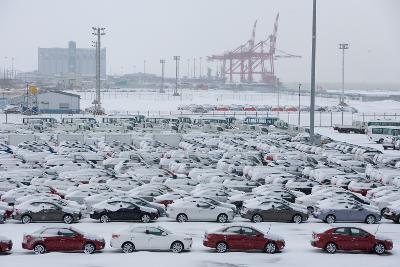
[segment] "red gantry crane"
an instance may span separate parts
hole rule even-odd
[[[245,82],[250,83],[254,82],[254,75],[259,75],[260,79],[260,82],[267,83],[274,86],[278,85],[278,80],[275,75],[274,62],[277,58],[286,58],[301,57],[299,56],[293,55],[280,50],[276,49],[276,45],[278,25],[279,12],[276,17],[272,34],[265,40],[255,43],[255,35],[257,23],[257,19],[254,23],[251,38],[244,44],[231,51],[226,52],[221,55],[213,55],[208,57],[208,61],[217,61],[221,62],[221,75],[226,81],[226,76],[229,75],[229,82],[233,83],[234,75],[240,75],[240,82],[244,83]],[[280,54],[279,55],[275,54],[277,50]]]

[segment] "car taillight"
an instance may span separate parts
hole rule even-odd
[[[120,237],[120,235],[118,234],[112,234],[112,239],[115,239]]]

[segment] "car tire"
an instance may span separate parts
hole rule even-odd
[[[217,217],[217,222],[222,223],[227,223],[228,221],[228,216],[226,214],[222,213],[223,214],[219,214]]]
[[[21,219],[21,222],[24,224],[28,224],[32,222],[32,218],[28,215],[23,215]]]
[[[276,244],[272,242],[269,242],[265,245],[264,250],[265,252],[270,254],[274,254],[277,250]]]
[[[74,220],[72,215],[68,214],[66,214],[65,216],[64,214],[63,221],[63,222],[67,224],[71,224]]]
[[[46,249],[44,245],[42,244],[36,244],[33,249],[35,254],[44,254],[46,251]]]
[[[219,253],[225,253],[228,249],[228,245],[224,242],[218,242],[216,245],[216,251]]]
[[[99,221],[102,223],[106,223],[110,222],[110,219],[108,215],[104,214],[103,213],[100,217]]]
[[[142,215],[141,218],[141,222],[145,223],[149,223],[151,220],[151,218],[149,214],[146,213]]]
[[[292,222],[298,224],[302,223],[303,221],[303,219],[301,215],[299,214],[295,214],[292,219]]]
[[[186,214],[182,213],[178,214],[176,219],[178,223],[179,222],[181,223],[183,222],[187,222],[188,220],[188,218]]]
[[[334,215],[330,214],[326,216],[325,221],[327,223],[331,224],[336,222],[336,217]]]
[[[94,244],[92,243],[86,243],[83,248],[83,252],[86,254],[93,254],[95,252],[96,248]]]
[[[368,215],[365,220],[365,223],[370,224],[374,224],[376,223],[376,219],[374,215]]]
[[[261,215],[259,214],[254,214],[252,217],[251,221],[255,223],[259,223],[263,221],[263,219]]]
[[[183,251],[184,250],[184,246],[182,242],[178,241],[176,241],[172,243],[170,248],[172,252],[177,253],[179,253]]]
[[[386,207],[382,209],[381,212],[382,217],[386,211],[387,212],[389,209]]]
[[[378,243],[374,245],[374,251],[376,254],[381,255],[385,253],[386,249],[384,245],[385,244],[379,243]]]
[[[337,249],[337,247],[335,243],[331,242],[329,242],[325,247],[325,251],[331,254],[332,254],[336,253]]]
[[[123,243],[121,247],[123,252],[126,253],[133,253],[131,252],[135,251],[135,247],[133,243],[131,242],[126,242],[124,243]]]

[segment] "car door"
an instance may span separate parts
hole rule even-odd
[[[52,203],[43,202],[41,208],[42,206],[42,213],[41,220],[44,221],[61,221],[63,216],[62,215],[62,211],[60,207]]]
[[[117,219],[122,221],[129,220],[134,220],[135,218],[135,217],[132,211],[134,208],[133,204],[128,202],[122,201],[118,204],[119,209],[116,212],[116,217],[119,218]]]
[[[125,210],[125,216],[127,219],[128,220],[140,220],[141,217],[143,213],[140,207],[140,206],[137,205],[132,203],[129,203]]]
[[[217,216],[216,214],[214,217],[214,213],[215,207],[208,203],[199,201],[196,205],[197,211],[195,214],[196,216],[196,220],[216,220]]]
[[[275,206],[275,220],[278,221],[286,222],[291,220],[292,214],[293,212],[291,208],[285,204],[283,204]]]
[[[372,239],[372,235],[362,229],[358,228],[352,228],[354,227],[350,228],[350,231],[355,248],[353,249],[364,251],[371,251],[373,248],[374,243]]]
[[[332,237],[332,241],[337,245],[339,249],[344,250],[349,250],[353,249],[354,244],[352,244],[352,235],[351,237],[349,228],[345,227],[340,227],[342,228],[338,228],[333,232]]]
[[[59,251],[62,247],[62,245],[60,241],[60,237],[58,231],[60,230],[57,228],[46,228],[41,234],[42,239],[44,242],[47,251]]]
[[[60,248],[64,251],[82,250],[83,245],[77,237],[77,233],[67,228],[60,228],[58,232],[58,236],[60,237]]]
[[[130,242],[132,242],[137,250],[144,250],[148,249],[147,234],[146,232],[147,228],[147,227],[142,226],[144,227],[137,227],[133,228],[130,234]]]
[[[171,244],[168,242],[167,233],[160,229],[156,227],[146,227],[146,246],[148,250],[168,250]]]
[[[227,242],[229,248],[232,249],[247,249],[247,245],[244,241],[243,230],[242,232],[242,227],[238,226],[234,226],[227,228],[224,232],[225,241]]]
[[[264,221],[274,221],[278,219],[276,207],[277,204],[273,202],[265,202],[261,204],[259,208],[260,209],[260,213],[263,218]]]
[[[257,250],[262,249],[263,249],[265,245],[265,241],[264,236],[263,234],[250,227],[242,227],[243,237],[243,242],[245,247],[250,250],[257,249]]]

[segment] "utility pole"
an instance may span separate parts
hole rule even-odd
[[[178,86],[179,70],[179,64],[180,56],[174,56],[173,59],[175,60],[176,66],[176,80],[175,89],[173,95],[174,96],[179,96],[180,94],[178,92]]]
[[[145,78],[146,74],[146,60],[144,60],[143,71],[143,85],[145,82],[146,76]]]
[[[11,79],[15,79],[14,72],[14,57],[12,57],[11,60]]]
[[[187,77],[189,80],[190,76],[190,58],[188,58],[187,61]]]
[[[314,128],[315,98],[315,76],[316,54],[316,0],[313,0],[313,9],[312,30],[312,54],[311,75],[311,89],[310,110],[310,139],[313,144],[315,140],[314,132]]]
[[[199,72],[199,77],[201,80],[202,74],[202,57],[200,57]]]
[[[300,128],[301,118],[301,85],[303,84],[299,83],[298,88],[298,125]]]
[[[196,58],[193,58],[193,77],[195,80],[196,76]]]
[[[97,36],[96,47],[96,98],[94,102],[95,108],[93,113],[99,115],[104,113],[101,107],[101,94],[100,90],[101,84],[101,67],[100,63],[101,53],[101,36],[106,34],[104,33],[105,28],[103,26],[102,28],[98,27],[92,27],[93,32],[92,35]]]
[[[162,69],[161,70],[161,84],[160,93],[164,93],[165,92],[164,89],[164,69],[165,61],[166,60],[162,59],[160,61]]]
[[[341,98],[339,104],[340,105],[345,106],[346,104],[345,105],[344,88],[344,74],[345,50],[349,48],[349,45],[346,43],[342,43],[340,44],[339,45],[339,49],[342,50],[342,91]]]

